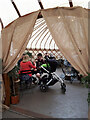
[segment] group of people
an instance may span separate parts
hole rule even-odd
[[[20,79],[22,80],[26,80],[27,84],[28,84],[29,81],[30,83],[32,76],[32,70],[31,69],[33,68],[36,75],[36,78],[37,76],[40,80],[40,73],[41,75],[40,70],[40,66],[43,65],[47,65],[47,66],[51,72],[54,72],[56,70],[56,66],[54,66],[58,64],[54,64],[56,61],[55,57],[51,54],[49,56],[46,52],[44,59],[45,58],[44,60],[43,57],[41,53],[40,52],[37,56],[37,60],[36,58],[35,62],[32,63],[30,59],[29,55],[25,54],[24,53],[22,57],[18,62],[18,64],[20,68],[19,73]]]

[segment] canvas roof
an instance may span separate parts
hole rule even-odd
[[[0,18],[2,19],[4,26],[8,25],[8,24],[17,18],[18,18],[18,16],[11,2],[11,0],[0,0]],[[39,10],[40,8],[38,1],[39,0],[13,0],[15,3],[17,7],[18,8],[21,15],[22,16],[29,13]],[[51,8],[59,6],[60,7],[69,7],[69,1],[67,0],[41,0],[42,3],[44,8],[46,9],[47,8]],[[81,6],[85,8],[89,8],[90,4],[89,6],[90,2],[89,2],[90,0],[72,0],[73,4],[73,6]]]

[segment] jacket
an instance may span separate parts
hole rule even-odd
[[[34,68],[35,70],[36,66],[35,66],[30,62],[32,61],[25,62],[21,61],[20,66],[19,74],[27,74],[31,77],[32,76],[31,69],[32,68]]]

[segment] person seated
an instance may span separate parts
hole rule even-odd
[[[72,65],[68,62],[69,61],[65,59],[64,61],[64,65],[68,67],[70,67]]]
[[[26,84],[30,83],[32,81],[31,76],[32,78],[31,68],[34,68],[35,72],[36,70],[36,66],[33,65],[30,60],[30,58],[27,54],[23,56],[23,59],[20,63],[20,68],[19,72],[20,76],[20,79],[25,81]]]
[[[18,67],[20,67],[20,64],[23,59],[23,58],[25,54],[24,52],[22,56],[17,63]]]
[[[37,56],[36,63],[36,67],[38,68],[43,64],[45,63],[45,60],[43,60],[42,55],[40,52]]]

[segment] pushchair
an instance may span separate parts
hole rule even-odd
[[[64,66],[61,66],[61,67],[63,74],[61,76],[62,79],[65,80],[70,81],[70,83],[71,83],[76,80],[79,80],[81,83],[81,79],[82,75],[80,75],[80,73],[73,67],[72,66],[68,61],[65,61],[65,62]]]
[[[61,89],[64,94],[66,91],[66,86],[63,80],[54,72],[49,71],[47,68],[43,67],[43,64],[41,67],[42,72],[43,70],[40,80],[40,89],[42,92],[46,92],[47,91],[49,86],[52,86],[58,82],[61,84]]]

